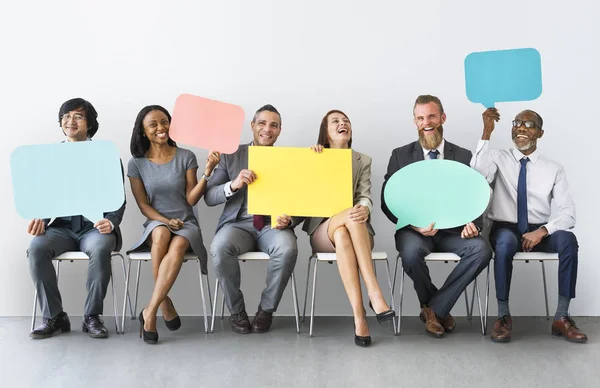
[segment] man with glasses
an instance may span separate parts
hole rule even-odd
[[[110,279],[111,269],[111,251],[120,249],[122,240],[119,228],[125,209],[125,202],[118,210],[104,214],[104,218],[94,224],[81,215],[77,215],[55,218],[50,224],[50,219],[35,219],[30,221],[27,232],[34,237],[27,252],[28,256],[31,276],[36,288],[43,317],[43,324],[33,330],[30,334],[31,338],[42,339],[51,337],[55,334],[70,331],[71,327],[68,315],[63,309],[61,297],[58,287],[56,274],[52,262],[53,258],[67,251],[82,251],[89,256],[89,260],[86,287],[87,289],[82,330],[93,338],[106,338],[109,334],[100,317],[103,311],[103,302]],[[82,98],[74,98],[63,103],[58,112],[59,123],[66,137],[65,142],[90,141],[98,129],[97,113],[92,104]],[[69,174],[67,165],[63,173]],[[73,196],[78,192],[74,187]]]
[[[562,336],[569,342],[583,343],[587,341],[587,336],[579,330],[568,312],[570,300],[575,297],[578,259],[578,245],[575,235],[567,230],[575,226],[575,209],[564,170],[559,164],[541,155],[537,150],[537,142],[544,134],[542,116],[531,110],[525,110],[519,113],[512,122],[512,138],[515,148],[507,150],[489,150],[489,139],[500,116],[496,108],[488,108],[483,114],[484,130],[471,163],[472,167],[484,175],[490,184],[494,183],[494,191],[489,216],[493,223],[490,239],[495,252],[494,272],[498,307],[498,318],[494,324],[491,339],[495,342],[507,342],[511,341],[512,320],[508,303],[512,272],[512,260],[517,251],[556,252],[559,257],[559,299],[551,330],[552,335]],[[551,201],[557,205],[558,213],[551,218]]]

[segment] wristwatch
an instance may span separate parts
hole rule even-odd
[[[201,179],[205,179],[208,182],[212,176],[212,174],[208,176],[207,175],[203,173],[201,177]]]

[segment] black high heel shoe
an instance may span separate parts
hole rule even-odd
[[[140,327],[140,337],[141,339],[143,335],[143,340],[145,343],[152,344],[156,344],[158,340],[158,332],[145,331],[144,326],[144,319],[143,314],[144,308],[140,313],[139,317]]]
[[[170,331],[174,331],[178,330],[181,326],[181,320],[178,314],[176,317],[171,320],[167,320],[163,317],[165,324]],[[171,305],[173,309],[175,309],[172,300],[168,297]]]
[[[360,336],[356,335],[356,327],[354,324],[354,330],[355,336],[354,340],[356,345],[362,347],[367,347],[371,345],[372,339],[371,341],[371,336]]]
[[[381,313],[376,313],[372,305],[371,301],[369,301],[369,306],[376,315],[376,316],[378,323],[381,323],[395,318],[395,311],[391,309],[385,311]]]

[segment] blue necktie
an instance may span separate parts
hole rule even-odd
[[[527,157],[520,159],[521,166],[518,180],[517,195],[517,219],[518,221],[517,226],[520,233],[523,234],[528,231],[528,218],[527,197],[526,174],[526,166],[529,161]]]
[[[435,149],[430,151],[429,151],[428,155],[429,159],[437,159],[439,152],[439,151]]]

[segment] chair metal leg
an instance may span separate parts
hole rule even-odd
[[[224,314],[225,302],[225,298],[224,291],[221,300],[221,312],[220,317],[221,315],[221,321],[225,320],[224,319]]]
[[[33,308],[31,326],[31,330],[32,332],[35,328],[35,324],[37,307],[37,302],[38,298],[37,291],[37,287],[34,292],[34,297]]]
[[[141,261],[138,261],[136,277],[136,284],[135,288],[134,305],[133,310],[134,314],[131,317],[132,320],[135,320],[137,318],[135,314],[137,310],[137,306],[139,289],[139,285],[141,266]]]
[[[490,278],[489,280],[490,273],[490,269],[489,265],[487,269],[486,282],[486,294],[485,303],[484,324],[484,335],[488,334],[487,333],[487,330],[489,301],[489,296]]]
[[[56,272],[57,280],[57,284],[59,280],[60,270],[60,265],[62,260],[58,260],[57,263]]]
[[[198,262],[200,293],[201,291],[202,307],[204,322],[205,334],[208,334],[209,330],[207,314],[207,309],[205,295],[204,291],[203,278],[201,264],[199,259],[196,261]]]
[[[131,315],[132,319],[136,319],[134,317],[133,307],[131,303],[131,299],[127,297],[129,297],[129,286],[131,267],[131,259],[128,258],[128,265],[126,273],[125,282],[124,303],[123,308],[123,312],[121,326],[122,332],[124,335],[124,329],[126,313],[127,302],[129,299],[129,306],[131,311]]]
[[[290,280],[292,289],[293,305],[296,323],[297,334],[300,334],[300,328],[299,311],[299,307],[297,295],[296,284],[294,272],[293,271]]]
[[[546,320],[550,320],[549,314],[548,297],[547,292],[547,288],[546,277],[544,261],[540,260],[541,265],[542,269],[543,280],[544,294],[545,302],[546,316]]]
[[[125,261],[124,256],[119,253],[114,255],[114,256],[118,256],[121,258],[121,262],[124,276],[124,280],[127,276],[127,274],[128,268],[126,271]],[[130,310],[130,312],[132,316],[134,315],[133,308],[131,301],[129,290],[130,289],[126,288],[126,297],[129,304]],[[122,328],[121,326],[122,331],[124,330],[123,326]]]
[[[486,331],[484,320],[484,316],[482,308],[480,293],[479,289],[479,285],[476,278],[474,282],[474,286],[476,291],[478,303],[478,307],[480,319],[481,329],[482,336],[485,336],[485,329]]]
[[[314,319],[315,299],[316,285],[317,275],[318,259],[315,259],[315,263],[313,271],[314,271],[313,278],[312,292],[311,301],[311,313],[310,322],[309,337],[313,338],[313,325]]]
[[[386,271],[389,289],[390,289],[391,299],[391,308],[393,309],[395,305],[393,289],[391,276],[390,269],[389,261],[387,258],[385,261],[386,267]],[[394,317],[392,321],[394,335],[396,335],[396,317],[394,314]]]
[[[466,306],[467,320],[471,320],[471,317],[469,311],[468,290],[467,292],[467,287],[464,292]]]
[[[212,296],[211,291],[209,279],[208,274],[205,274],[207,275],[203,275],[206,277],[207,287],[208,296],[209,306],[210,317],[212,318],[213,304]]]
[[[473,291],[472,293],[472,297],[470,305],[469,316],[469,320],[472,320],[474,308],[475,296],[476,293],[475,286],[477,283],[477,278],[475,278],[474,283]],[[478,290],[477,291],[478,293]]]
[[[405,273],[404,268],[402,268],[400,282],[400,290],[399,301],[398,318],[397,329],[396,331],[397,335],[401,335],[402,312],[403,298],[404,278]]]
[[[116,335],[121,334],[118,321],[119,321],[118,311],[117,298],[115,291],[114,284],[114,279],[112,265],[112,256],[111,258],[111,276],[110,281],[111,285],[111,289],[113,297],[113,303],[114,315],[115,323]]]
[[[217,304],[219,289],[219,279],[217,278],[216,280],[214,292],[214,299],[213,308],[211,316],[211,324],[210,331],[214,333],[215,315],[216,317]]]
[[[310,269],[313,258],[317,258],[314,254],[309,257],[308,264],[308,266],[306,278],[306,283],[304,301],[303,305],[302,322],[306,321],[305,320],[306,307],[307,303],[308,291],[310,275]]]

